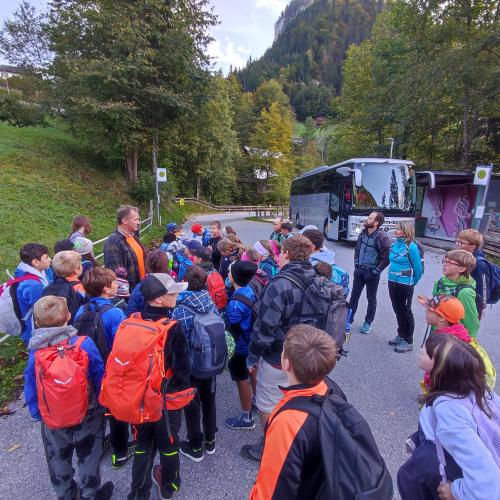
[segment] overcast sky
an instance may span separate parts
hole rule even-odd
[[[226,73],[230,65],[238,67],[244,66],[250,55],[254,58],[259,58],[272,43],[274,35],[274,24],[289,0],[210,0],[221,23],[212,30],[215,40],[209,49],[209,54],[215,58],[215,69],[221,69]],[[21,0],[0,0],[0,20],[2,25],[4,20],[10,17],[19,4]],[[30,2],[38,8],[45,8],[49,0],[30,0]],[[0,58],[0,62],[4,63],[8,62]]]

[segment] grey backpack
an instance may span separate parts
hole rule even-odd
[[[202,313],[184,304],[181,305],[187,309],[194,315],[194,322],[189,343],[191,363],[191,375],[196,378],[205,379],[221,374],[225,367],[227,356],[227,350],[224,321],[218,315],[211,312]]]

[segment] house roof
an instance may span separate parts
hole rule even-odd
[[[0,72],[6,72],[11,73],[20,74],[23,72],[22,68],[14,66],[8,65],[0,65]]]

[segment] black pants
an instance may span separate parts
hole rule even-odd
[[[129,423],[121,421],[116,419],[112,416],[109,417],[110,431],[110,437],[111,445],[115,454],[119,457],[125,456],[128,450],[129,432]]]
[[[353,285],[350,298],[351,322],[353,322],[356,311],[357,311],[359,299],[364,288],[366,285],[366,293],[368,302],[367,313],[366,311],[365,322],[372,323],[375,317],[377,304],[377,292],[380,280],[380,275],[372,275],[371,270],[357,269],[354,272],[354,276]]]
[[[160,455],[160,464],[162,468],[161,480],[163,488],[163,493],[174,490],[179,488],[181,482],[179,468],[180,464],[179,455],[179,442],[178,435],[181,424],[181,410],[168,411],[172,443],[169,438],[164,414],[158,422],[141,424],[136,426],[136,446],[132,470],[132,478],[131,491],[128,496],[128,500],[145,500],[149,498],[152,482],[151,474],[157,450]]]
[[[218,430],[216,423],[216,403],[215,399],[216,393],[216,378],[200,379],[192,377],[190,379],[191,386],[197,389],[196,396],[188,406],[184,409],[187,433],[187,438],[191,447],[198,449],[202,446],[204,439],[211,441],[215,438],[215,434]],[[201,420],[203,423],[203,433],[201,429]]]
[[[406,285],[389,281],[388,285],[390,298],[397,320],[398,328],[397,332],[399,336],[403,338],[407,343],[412,344],[413,342],[414,326],[415,326],[413,313],[411,307],[414,290],[413,286]]]

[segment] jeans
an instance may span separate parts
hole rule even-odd
[[[351,323],[354,321],[354,317],[358,307],[359,299],[364,288],[366,285],[366,293],[368,302],[367,313],[366,311],[365,322],[372,323],[375,317],[377,304],[377,292],[380,280],[380,274],[372,274],[371,270],[359,268],[354,271],[354,277],[351,295],[350,297]]]
[[[414,290],[414,286],[406,285],[399,283],[389,281],[388,285],[391,302],[396,316],[398,327],[397,334],[409,344],[413,343],[414,326],[415,326],[413,313],[411,307]]]

